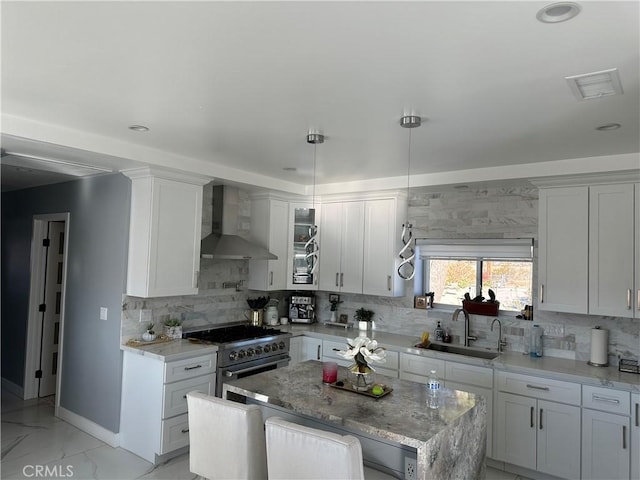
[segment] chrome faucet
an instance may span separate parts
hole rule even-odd
[[[452,317],[452,321],[456,321],[461,311],[464,315],[464,347],[470,346],[470,341],[476,341],[478,337],[469,335],[469,323],[470,319],[469,315],[467,311],[463,309],[456,309],[453,313]]]
[[[498,322],[499,328],[497,347],[498,352],[502,352],[503,351],[503,347],[507,345],[507,342],[503,341],[502,338],[501,330],[502,326],[500,320],[496,318],[495,317],[491,324],[491,331],[493,331],[493,326],[495,322]]]

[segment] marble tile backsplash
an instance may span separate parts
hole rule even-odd
[[[416,238],[501,238],[532,237],[537,240],[538,191],[536,187],[520,186],[507,188],[471,188],[460,191],[449,188],[437,191],[432,188],[412,189],[409,199],[409,214]],[[160,324],[170,318],[180,318],[186,328],[207,324],[220,324],[242,320],[247,307],[246,299],[268,293],[248,291],[243,285],[237,292],[234,288],[223,288],[224,283],[246,282],[248,275],[248,262],[240,260],[201,260],[200,294],[192,296],[145,299],[123,296],[122,341],[141,336],[144,325],[139,320],[141,309],[151,309],[154,322]],[[534,322],[544,328],[544,355],[586,361],[590,358],[591,329],[597,325],[609,330],[609,357],[611,365],[617,365],[619,358],[640,359],[640,320],[622,318],[534,311],[534,321],[521,320],[512,315],[501,315],[503,336],[508,343],[506,350],[524,351],[528,332]],[[412,281],[406,285],[406,295],[399,299],[342,293],[339,311],[352,319],[355,310],[363,306],[375,312],[374,329],[419,337],[422,331],[433,332],[438,321],[451,332],[454,343],[461,343],[463,328],[462,316],[458,322],[451,321],[452,311],[436,309],[422,310],[413,308],[414,285]],[[479,337],[473,346],[495,348],[497,344],[497,326],[491,331],[492,316],[471,315],[471,334]],[[240,204],[239,235],[248,236],[246,217],[250,214],[250,199],[246,192],[238,190],[237,197]],[[316,299],[319,321],[330,319],[328,292],[317,292]],[[203,236],[210,232],[210,184],[204,191]],[[280,299],[280,315],[287,315],[287,292],[269,292],[270,297]],[[537,278],[537,247],[534,251],[534,286]]]

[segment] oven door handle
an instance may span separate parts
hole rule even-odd
[[[277,362],[264,363],[256,366],[244,369],[238,370],[228,370],[223,374],[227,377],[232,377],[236,375],[247,373],[256,370],[261,369],[267,366],[279,363],[286,360],[287,362],[290,361],[290,357],[288,356],[278,360]]]

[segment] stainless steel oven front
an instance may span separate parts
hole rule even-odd
[[[288,365],[290,361],[290,356],[286,353],[281,355],[268,357],[231,365],[227,366],[218,366],[217,370],[216,387],[216,397],[222,397],[223,383],[257,374],[262,372],[284,367]]]

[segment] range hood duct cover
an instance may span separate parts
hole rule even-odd
[[[201,241],[201,257],[211,259],[232,259],[275,260],[279,258],[263,247],[252,243],[237,235],[237,212],[232,212],[232,206],[225,205],[224,198],[224,186],[213,186],[213,200],[212,233]]]

